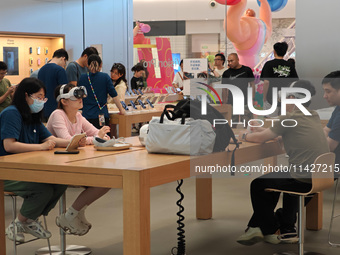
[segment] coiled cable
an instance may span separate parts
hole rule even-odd
[[[184,207],[182,206],[182,202],[184,198],[184,194],[181,191],[181,187],[183,183],[183,179],[177,181],[178,187],[177,185],[176,191],[180,194],[180,198],[176,203],[179,208],[179,212],[178,210],[177,215],[179,217],[177,221],[178,227],[177,226],[178,234],[177,232],[178,238],[177,237],[178,242],[178,246],[172,248],[171,253],[173,255],[185,255],[185,237],[184,233],[185,233],[184,227],[185,225],[183,222],[185,218],[182,214],[184,210]],[[174,252],[178,251],[177,252],[177,253]]]

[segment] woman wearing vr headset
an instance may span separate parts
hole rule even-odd
[[[119,98],[116,91],[114,87],[111,79],[108,74],[100,72],[102,66],[102,62],[101,58],[97,55],[90,55],[88,59],[88,65],[89,73],[81,75],[79,82],[79,86],[83,86],[87,89],[88,95],[84,100],[82,115],[91,123],[97,128],[100,129],[104,125],[109,125],[109,115],[107,105],[107,96],[110,95],[117,106],[121,114],[125,114],[125,111],[120,103]]]
[[[67,147],[68,140],[57,138],[50,133],[41,122],[42,116],[42,110],[47,100],[46,96],[46,89],[43,83],[39,80],[35,78],[24,78],[17,87],[13,99],[12,104],[3,111],[0,115],[0,156],[25,152],[50,150],[56,147]],[[16,241],[20,242],[24,242],[24,237],[23,233],[28,233],[36,237],[45,239],[51,237],[51,233],[43,228],[38,220],[39,216],[48,214],[55,206],[59,199],[65,191],[68,186],[55,184],[25,182],[21,181],[12,181],[8,180],[4,182],[4,190],[12,192],[24,199],[19,213],[15,221],[10,224],[6,231],[6,236],[13,241],[15,229],[16,231]]]
[[[72,136],[86,132],[87,137],[80,141],[80,146],[84,146],[87,144],[93,144],[93,137],[97,136],[103,139],[109,140],[111,138],[105,134],[111,130],[108,126],[104,126],[99,130],[83,117],[79,111],[79,110],[83,108],[83,100],[87,95],[86,88],[82,86],[77,87],[71,83],[59,86],[55,89],[55,95],[58,105],[58,109],[53,112],[48,120],[47,127],[50,132],[57,137],[63,138],[69,141],[71,140]],[[85,235],[91,227],[91,224],[85,219],[85,209],[89,205],[109,191],[110,189],[93,187],[87,187],[78,197],[69,209],[63,214],[57,217],[56,221],[57,225],[69,233],[76,235]]]

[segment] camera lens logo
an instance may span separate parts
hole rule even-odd
[[[220,103],[221,105],[222,103],[222,101],[216,90],[211,86],[205,83],[199,82],[196,83],[206,86],[209,89],[215,93]],[[215,104],[217,104],[216,101],[215,97],[213,95],[209,90],[199,87],[196,88],[202,90],[205,92],[210,96],[214,103]]]

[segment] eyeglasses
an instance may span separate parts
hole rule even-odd
[[[223,60],[221,59],[215,58],[214,60]]]
[[[30,96],[33,100],[39,100],[37,101],[46,103],[48,99],[49,98],[44,97],[46,98],[42,98]]]
[[[7,71],[3,72],[0,72],[0,75],[7,75]]]

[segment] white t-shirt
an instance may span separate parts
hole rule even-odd
[[[180,71],[176,73],[174,79],[172,83],[175,84],[177,84],[179,88],[181,88],[182,90],[183,86],[184,75],[183,71]]]
[[[215,73],[216,71],[219,75],[220,78],[227,69],[225,66],[224,68],[219,70],[220,69],[215,68]]]

